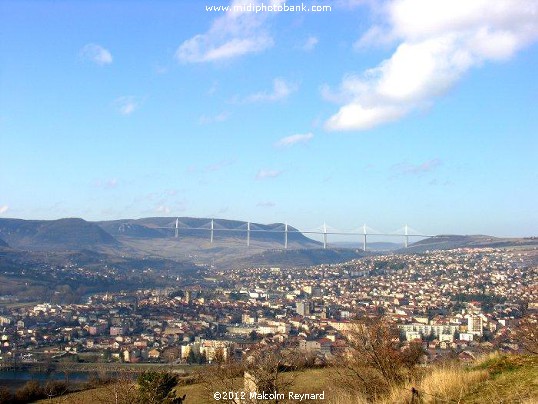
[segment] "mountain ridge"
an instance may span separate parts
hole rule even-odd
[[[0,237],[13,248],[19,249],[36,250],[65,250],[96,249],[107,247],[119,247],[118,241],[113,237],[94,223],[86,221],[80,218],[63,218],[55,220],[27,220],[19,219],[0,219]]]
[[[185,217],[146,217],[146,218],[99,221],[89,221],[79,218],[65,218],[54,220],[29,220],[10,218],[0,219],[0,248],[33,251],[86,250],[121,256],[164,258],[184,262],[192,262],[199,265],[268,265],[273,262],[278,265],[312,265],[345,261],[345,257],[358,257],[362,246],[354,242],[329,244],[326,250],[322,249],[322,244],[302,234],[294,226],[288,226],[287,246],[285,250],[284,223],[261,224],[252,222],[249,244],[247,248],[247,222],[238,220]],[[397,243],[368,242],[369,250],[375,251],[375,246],[386,247],[385,253],[420,253],[430,250],[443,250],[459,248],[538,246],[538,238],[504,238],[482,235],[439,235],[410,244],[408,248],[399,248]],[[175,220],[179,220],[179,235],[175,237]],[[211,243],[211,220],[214,226],[213,239]]]
[[[502,248],[509,247],[538,246],[538,237],[523,237],[517,238],[501,237],[497,237],[485,235],[438,235],[421,240],[409,245],[409,247],[397,250],[396,252],[403,253],[419,253],[431,250],[447,250],[461,248]]]

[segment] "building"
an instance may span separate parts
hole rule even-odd
[[[477,315],[472,315],[467,318],[468,322],[467,329],[468,333],[479,336],[483,336],[483,321],[481,316]]]
[[[303,316],[303,317],[311,315],[310,314],[310,305],[308,301],[301,301],[296,303],[296,310],[297,314]]]

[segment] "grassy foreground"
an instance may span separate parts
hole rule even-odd
[[[538,356],[522,355],[509,355],[491,354],[470,365],[455,363],[433,366],[424,369],[423,376],[414,382],[401,386],[394,387],[388,395],[379,398],[374,402],[379,404],[398,403],[410,403],[415,389],[414,402],[433,403],[453,402],[458,403],[518,403],[529,404],[538,402]],[[330,368],[310,369],[293,374],[293,383],[289,390],[300,393],[317,393],[325,391],[325,402],[331,404],[361,404],[367,402],[359,392],[347,393],[338,388],[338,381],[334,376],[334,370]],[[42,400],[41,403],[66,403],[87,404],[115,402],[110,386],[70,394],[50,400]],[[207,392],[201,383],[184,386],[180,386],[177,390],[180,395],[187,394],[185,403],[190,404],[218,403]],[[242,388],[242,380],[238,379],[234,384],[238,388]],[[301,401],[301,403],[312,403],[317,401]],[[284,400],[279,403],[293,402]],[[136,388],[133,384],[130,388]]]

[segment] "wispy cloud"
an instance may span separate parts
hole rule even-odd
[[[113,58],[110,52],[106,49],[98,44],[91,43],[84,46],[80,51],[79,56],[84,60],[90,61],[96,64],[101,66],[113,63]]]
[[[155,208],[155,212],[160,213],[169,214],[171,212],[171,208],[168,206],[162,205],[160,205]]]
[[[276,203],[275,203],[271,201],[264,201],[262,202],[258,202],[256,206],[259,207],[271,208],[276,206]]]
[[[112,178],[112,179],[101,180],[97,180],[94,185],[98,188],[107,189],[105,190],[113,189],[117,188],[119,184],[118,180],[116,178]]]
[[[276,13],[275,12],[255,13],[240,10],[245,3],[244,0],[232,0],[229,6],[229,11],[214,20],[208,31],[202,34],[198,34],[182,43],[178,48],[175,55],[177,60],[183,63],[193,63],[212,62],[234,58],[248,54],[261,52],[271,47],[274,43],[273,39],[265,25],[265,21]],[[265,0],[266,6],[269,2],[274,5],[282,4],[284,0]],[[263,2],[259,0],[251,0],[251,4],[256,5]]]
[[[5,213],[9,210],[9,206],[7,205],[0,205],[0,214],[4,214]]]
[[[298,85],[295,83],[288,82],[281,78],[275,78],[273,81],[273,87],[271,91],[264,91],[255,93],[248,96],[244,98],[244,102],[250,103],[259,102],[273,102],[285,99],[287,97],[298,89]]]
[[[273,145],[276,147],[282,148],[286,147],[290,147],[297,144],[301,143],[304,144],[309,142],[313,139],[314,135],[311,133],[307,133],[305,134],[296,134],[282,138]]]
[[[317,45],[319,41],[317,37],[313,36],[309,36],[301,48],[305,51],[312,51]]]
[[[325,122],[325,128],[330,131],[365,130],[381,124],[399,119],[413,111],[428,105],[452,88],[466,72],[487,62],[511,59],[519,50],[538,40],[538,3],[534,0],[467,0],[464,6],[451,0],[390,0],[385,2],[379,11],[383,21],[366,32],[358,42],[359,46],[383,43],[389,38],[398,44],[392,56],[375,67],[360,74],[345,76],[338,91],[323,90],[324,96],[343,104],[339,110]]]
[[[284,172],[281,170],[261,169],[257,172],[255,179],[256,177],[256,180],[262,180],[271,178],[275,178],[281,175]]]
[[[216,81],[214,81],[209,89],[208,88],[207,95],[212,96],[218,91],[219,87],[219,83]]]
[[[336,0],[335,4],[340,7],[350,9],[356,8],[356,7],[368,4],[370,4],[378,0]]]
[[[223,122],[227,120],[229,118],[230,114],[227,112],[223,112],[216,115],[211,116],[205,115],[200,116],[199,121],[201,125],[205,125],[214,123]]]
[[[163,75],[167,73],[168,73],[169,69],[168,67],[160,64],[155,64],[153,68],[155,73],[158,75]]]
[[[393,172],[393,176],[406,175],[420,175],[434,171],[442,165],[442,161],[437,158],[423,162],[419,164],[412,164],[407,162],[403,162],[396,164],[391,167],[391,171]]]
[[[128,115],[132,114],[135,110],[139,108],[140,104],[140,98],[133,96],[123,96],[118,98],[113,102],[118,111],[122,115]]]
[[[232,159],[226,159],[220,161],[216,163],[211,164],[207,166],[206,167],[206,171],[212,172],[217,171],[219,171],[231,165],[236,161]]]

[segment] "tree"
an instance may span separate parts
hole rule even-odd
[[[226,362],[227,358],[225,354],[224,350],[222,347],[218,347],[215,352],[215,356],[213,361],[219,364],[222,364]]]
[[[518,344],[520,344],[523,349],[529,353],[534,354],[538,354],[538,318],[529,316],[528,316],[520,320],[518,327],[515,333],[515,339]]]
[[[244,365],[245,367],[245,383],[250,382],[251,386],[248,390],[253,392],[254,388],[257,392],[273,393],[289,391],[297,374],[291,373],[298,368],[302,354],[295,350],[291,350],[277,346],[263,346],[256,350],[246,357]],[[278,404],[278,396],[275,394],[274,404]]]
[[[367,319],[354,323],[345,333],[347,347],[335,358],[335,372],[338,384],[346,390],[353,392],[359,387],[368,398],[372,399],[388,391],[390,387],[401,383],[409,378],[416,365],[420,360],[423,354],[422,346],[418,344],[412,344],[403,350],[399,340],[398,330],[383,319],[379,317],[371,319]]]
[[[101,386],[101,388],[93,390],[95,391],[93,398],[95,402],[102,404],[130,404],[137,403],[138,399],[138,392],[134,383],[135,378],[133,373],[128,371],[121,371],[112,376],[107,374],[103,368],[100,376],[98,372],[98,374],[94,381],[93,387]]]
[[[138,383],[138,388],[139,398],[142,403],[151,404],[172,403],[176,396],[173,390],[176,386],[178,381],[176,376],[169,372],[146,371],[139,376],[137,381]]]
[[[199,379],[203,385],[207,399],[212,400],[214,392],[218,391],[225,392],[242,392],[247,394],[246,398],[241,396],[227,395],[220,400],[220,402],[238,404],[251,403],[249,396],[250,392],[269,393],[289,391],[297,374],[291,371],[297,370],[300,359],[304,355],[294,350],[285,349],[278,346],[263,346],[246,354],[244,361],[240,362],[230,360],[225,363],[216,363],[203,369],[199,375]],[[275,396],[274,403],[278,404],[278,398]]]
[[[64,381],[52,380],[48,380],[43,389],[43,394],[50,399],[54,397],[62,396],[68,392],[69,387],[68,382]]]
[[[196,363],[196,356],[193,349],[190,349],[186,360],[188,362],[186,363],[192,364]]]
[[[243,384],[242,378],[244,371],[243,363],[232,361],[225,363],[215,363],[211,365],[203,367],[198,375],[198,377],[203,387],[207,401],[213,401],[213,394],[218,391],[227,392],[241,391]],[[235,397],[230,397],[226,396],[219,402],[237,404],[245,402],[243,401],[235,400]]]

